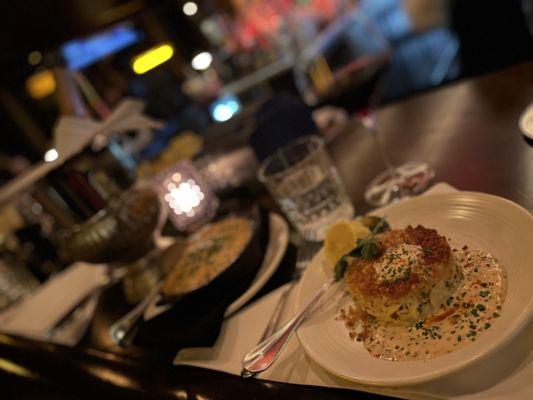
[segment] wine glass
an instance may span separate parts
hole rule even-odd
[[[410,162],[398,167],[393,165],[376,128],[376,110],[380,103],[385,74],[391,57],[392,51],[386,39],[372,21],[361,12],[356,10],[348,13],[327,27],[302,53],[295,67],[295,80],[305,102],[314,107],[326,104],[341,106],[351,112],[355,112],[362,124],[371,134],[375,141],[386,170],[370,181],[365,192],[365,199],[370,205],[381,206],[420,193],[427,189],[434,177],[434,172],[428,164],[420,162]]]

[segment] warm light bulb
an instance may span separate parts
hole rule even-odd
[[[50,148],[44,155],[44,160],[47,162],[51,162],[57,160],[59,155],[56,149],[54,148]]]
[[[201,70],[206,70],[211,64],[213,59],[211,53],[207,52],[201,52],[194,57],[191,62],[192,67],[196,70],[203,71]]]
[[[56,89],[56,82],[53,74],[51,70],[47,69],[44,69],[30,76],[26,81],[26,89],[29,95],[34,99],[40,100],[54,93]]]
[[[33,51],[29,53],[27,57],[28,63],[33,66],[35,66],[42,62],[42,53],[38,51]]]
[[[196,14],[198,10],[198,7],[196,3],[191,1],[189,1],[184,4],[182,9],[184,14],[188,16],[192,16]]]

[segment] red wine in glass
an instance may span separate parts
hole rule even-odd
[[[422,192],[428,188],[434,177],[434,172],[428,164],[419,162],[412,162],[396,167],[392,164],[376,129],[376,110],[380,103],[383,84],[392,51],[378,28],[366,16],[359,12],[353,12],[336,22],[322,33],[303,55],[304,61],[296,71],[299,84],[303,97],[309,105],[318,106],[328,104],[342,107],[357,115],[374,138],[385,166],[386,170],[373,179],[368,185],[365,192],[365,199],[370,205],[381,206]]]

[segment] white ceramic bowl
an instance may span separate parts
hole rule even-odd
[[[487,250],[503,264],[508,274],[508,291],[500,317],[490,330],[481,335],[476,341],[451,353],[426,361],[394,362],[371,357],[362,344],[350,339],[342,321],[336,320],[339,309],[351,299],[333,294],[306,321],[297,332],[301,344],[310,357],[331,373],[350,380],[366,384],[394,386],[418,383],[440,377],[458,370],[486,356],[511,341],[531,320],[533,307],[533,218],[529,212],[509,200],[486,194],[470,192],[459,192],[421,197],[388,206],[383,211],[393,228],[403,228],[409,225],[422,225],[433,228],[456,243],[466,244],[471,248]],[[324,257],[321,251],[315,258],[302,278],[296,300],[296,307],[300,309],[331,273],[324,265]]]

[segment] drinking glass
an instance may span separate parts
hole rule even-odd
[[[316,136],[306,136],[292,142],[281,148],[263,161],[258,173],[259,180],[263,182],[284,213],[292,224],[306,240],[317,241],[323,240],[327,229],[331,224],[339,220],[352,218],[354,214],[354,208],[346,192],[338,172],[325,148],[324,140]]]
[[[373,136],[386,170],[370,181],[365,192],[365,199],[370,205],[381,206],[422,192],[430,185],[435,173],[428,164],[420,162],[410,162],[395,168],[376,130],[376,116],[375,112],[381,101],[381,91],[392,51],[386,39],[375,24],[359,10],[347,14],[333,23],[305,49],[295,68],[296,83],[307,105],[318,106],[326,104],[341,105],[352,112],[356,111],[362,123]]]

